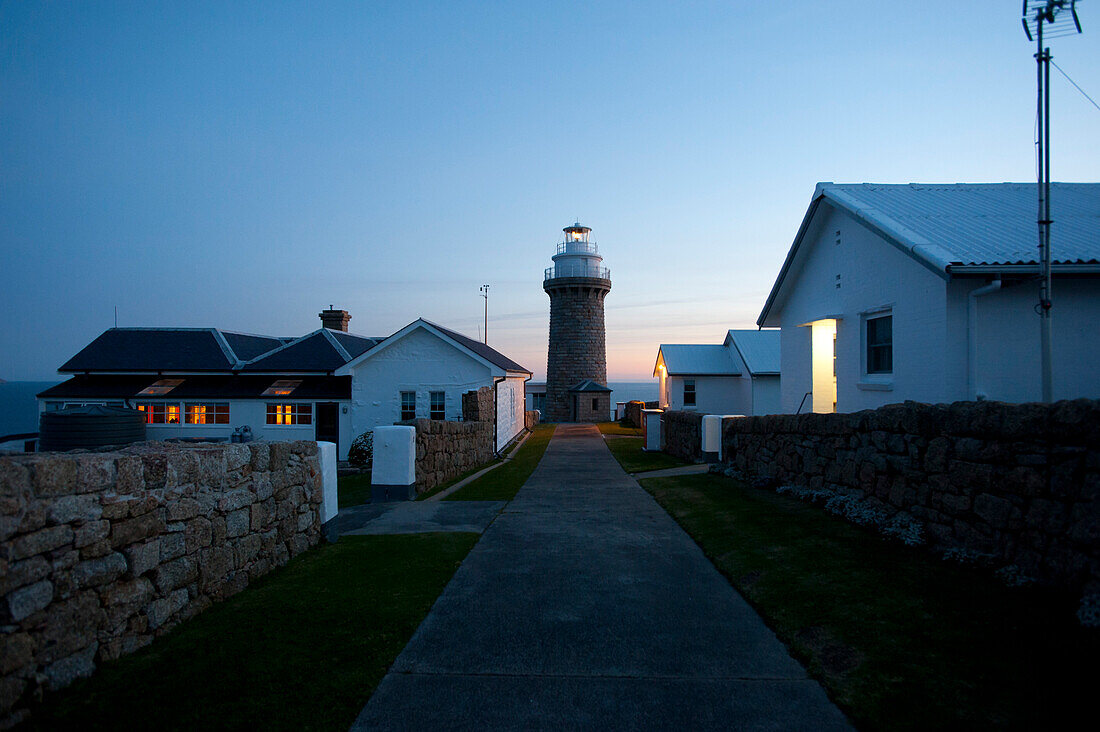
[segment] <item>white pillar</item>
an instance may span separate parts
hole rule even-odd
[[[722,417],[718,415],[706,415],[702,417],[701,434],[701,449],[703,461],[709,463],[715,463],[720,459],[721,443],[721,429]]]
[[[641,409],[642,419],[645,426],[645,451],[659,452],[661,449],[661,415],[664,410],[656,409]]]
[[[411,500],[415,498],[415,427],[395,425],[374,427],[371,502],[381,502],[399,500]]]
[[[319,452],[319,456],[322,478],[322,501],[319,509],[320,513],[320,521],[322,525],[337,517],[338,506],[337,447],[335,443],[323,441],[317,442]]]

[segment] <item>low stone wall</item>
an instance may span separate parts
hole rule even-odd
[[[27,703],[45,689],[58,689],[92,673],[97,663],[140,649],[179,622],[242,590],[246,585],[319,541],[322,477],[316,442],[293,442],[190,446],[145,442],[110,453],[44,453],[0,458],[0,712],[0,727],[8,727],[27,715]]]
[[[492,460],[495,453],[494,427],[492,422],[460,422],[424,419],[402,423],[413,425],[416,429],[416,454],[415,461],[416,489],[418,493],[424,493]]]
[[[723,423],[723,457],[734,470],[760,486],[794,486],[793,492],[842,508],[839,512],[858,523],[866,515],[884,517],[897,526],[907,526],[908,538],[946,551],[985,556],[1038,581],[1095,593],[1100,591],[1100,401],[1076,400],[1048,405],[966,401],[942,406],[908,402],[859,413],[786,415],[726,419]],[[683,423],[672,421],[674,431]]]
[[[525,411],[525,426],[527,430],[530,430],[540,423],[540,413],[536,410]]]
[[[493,387],[482,387],[478,389],[465,392],[462,396],[462,407],[463,421],[470,422],[486,422],[493,423],[495,419],[495,403]]]
[[[691,461],[702,460],[701,437],[703,415],[696,412],[680,411],[667,411],[660,415],[662,421],[661,442],[662,451],[684,460]]]

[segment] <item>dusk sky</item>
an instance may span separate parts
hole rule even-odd
[[[609,381],[649,379],[659,342],[721,342],[726,329],[753,327],[818,181],[859,183],[1034,181],[1035,63],[1019,20],[1020,0],[960,2],[610,3],[449,2],[298,3],[6,2],[0,8],[0,379],[56,379],[56,368],[111,324],[116,305],[119,326],[204,326],[285,336],[319,328],[318,312],[331,304],[351,311],[353,333],[386,336],[420,316],[477,337],[483,315],[478,286],[489,282],[489,344],[545,378],[549,303],[540,283],[563,227],[576,219],[591,227],[613,278],[606,313]],[[1052,68],[1053,178],[1064,181],[1100,181],[1100,112]],[[1100,92],[1100,2],[1079,5],[1085,35],[1053,40],[1054,61],[1097,100]]]

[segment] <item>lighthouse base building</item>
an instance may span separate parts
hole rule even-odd
[[[544,420],[551,421],[601,422],[610,420],[611,391],[606,385],[606,360],[604,314],[604,300],[611,288],[610,272],[603,264],[596,243],[589,240],[590,228],[578,223],[564,228],[565,241],[559,244],[551,266],[545,270],[543,286],[551,304]]]

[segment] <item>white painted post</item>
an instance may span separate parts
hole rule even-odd
[[[372,489],[372,502],[380,502],[400,500],[412,500],[415,496],[415,427],[396,425],[375,427],[373,439]]]
[[[615,402],[615,421],[621,421],[625,416],[625,408],[626,402],[620,401]]]
[[[721,447],[721,425],[722,417],[718,415],[704,415],[702,419],[701,432],[701,451],[704,462],[709,463],[719,462]]]
[[[656,409],[641,409],[642,419],[645,429],[645,434],[646,440],[644,449],[648,452],[659,452],[661,449],[661,415],[664,410]]]
[[[331,442],[323,441],[317,441],[322,478],[322,501],[320,507],[320,521],[322,526],[337,516],[338,508],[337,445]]]

